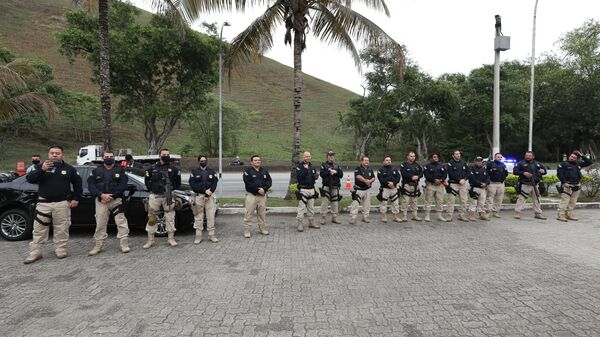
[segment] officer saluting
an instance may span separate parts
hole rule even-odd
[[[162,207],[167,228],[168,236],[168,242],[170,246],[176,246],[177,243],[174,239],[175,225],[175,203],[173,191],[181,186],[181,178],[179,169],[171,164],[170,153],[169,149],[163,149],[159,150],[160,160],[145,171],[145,182],[146,186],[150,192],[148,203],[148,222],[146,228],[148,235],[148,241],[142,248],[147,249],[155,245],[155,238],[157,215]]]
[[[107,237],[107,224],[111,213],[114,217],[118,229],[117,237],[120,241],[120,251],[127,254],[130,250],[128,243],[128,236],[129,232],[128,223],[123,211],[123,193],[127,188],[128,178],[123,167],[115,165],[114,155],[112,151],[103,151],[103,164],[93,170],[87,180],[89,192],[96,198],[95,205],[96,230],[94,236],[95,241],[95,246],[87,255],[94,256],[104,250],[104,242]]]
[[[399,216],[399,197],[398,186],[401,176],[397,169],[391,165],[391,156],[385,156],[383,164],[378,171],[377,177],[380,183],[380,193],[377,198],[380,199],[380,212],[382,215],[382,222],[386,223],[388,222],[387,215],[387,207],[388,203],[392,205],[390,206],[393,216],[393,221],[398,222],[402,222]]]
[[[403,213],[402,221],[408,221],[407,215],[409,208],[412,209],[413,213],[412,220],[417,221],[422,221],[422,219],[418,217],[417,199],[421,194],[418,187],[420,179],[423,175],[423,168],[416,161],[416,154],[412,151],[407,154],[407,161],[401,165],[402,184],[400,190],[403,196],[402,200],[401,209]]]
[[[266,228],[265,215],[266,217],[266,206],[267,194],[272,185],[272,179],[267,169],[261,166],[262,161],[259,155],[253,155],[250,159],[252,165],[244,170],[243,179],[246,191],[245,204],[244,229],[244,238],[251,238],[251,229],[252,225],[251,218],[254,212],[256,211],[259,229],[259,233],[263,235],[270,235]]]
[[[218,178],[215,171],[207,166],[207,156],[199,155],[198,160],[199,166],[193,169],[189,179],[189,183],[195,195],[192,207],[194,207],[194,226],[196,233],[194,244],[199,244],[202,240],[202,233],[204,221],[204,216],[206,213],[208,236],[208,240],[215,243],[219,241],[215,235],[215,201],[214,194],[217,188]]]
[[[521,219],[521,212],[524,208],[527,197],[532,196],[535,218],[544,220],[547,218],[542,215],[542,212],[540,202],[540,193],[538,187],[538,185],[542,178],[547,172],[545,166],[534,159],[535,155],[533,151],[526,151],[524,160],[522,160],[514,167],[513,172],[514,174],[519,176],[519,184],[517,190],[519,194],[515,208],[515,219]]]
[[[502,202],[505,192],[505,180],[508,175],[508,172],[505,165],[502,161],[503,157],[501,153],[496,153],[494,156],[494,160],[486,165],[486,169],[489,177],[490,177],[490,183],[487,188],[487,209],[489,213],[493,214],[493,217],[500,218],[499,212],[500,212]]]
[[[354,170],[355,184],[353,194],[353,201],[350,207],[350,211],[351,217],[350,224],[355,224],[358,212],[359,206],[361,203],[362,205],[363,222],[367,223],[371,222],[368,218],[370,208],[371,196],[369,190],[375,180],[375,176],[372,169],[369,166],[369,158],[366,156],[362,156],[360,165]]]
[[[557,175],[561,182],[561,201],[558,210],[558,215],[557,220],[565,222],[569,220],[577,221],[578,219],[572,215],[572,213],[580,193],[581,168],[592,165],[592,161],[581,153],[580,151],[573,151],[567,160],[560,163],[557,169]]]
[[[35,211],[33,230],[33,239],[30,245],[30,255],[24,260],[25,264],[32,263],[42,258],[42,246],[48,240],[49,226],[53,224],[53,239],[55,246],[55,255],[60,259],[67,257],[67,243],[69,236],[69,228],[71,224],[71,208],[77,207],[82,191],[82,181],[76,169],[64,162],[63,148],[59,146],[53,146],[49,148],[48,159],[42,164],[35,165],[26,178],[29,183],[38,184],[38,200]],[[71,192],[71,185],[74,191]]]
[[[439,155],[433,152],[430,156],[430,163],[427,164],[424,169],[424,175],[426,180],[425,191],[425,221],[431,221],[430,214],[432,200],[435,196],[436,210],[438,215],[437,219],[440,221],[446,221],[446,219],[442,217],[443,207],[443,199],[445,190],[444,185],[444,181],[447,177],[446,166],[439,162]]]
[[[321,165],[319,173],[322,179],[322,184],[323,186],[321,190],[322,199],[321,208],[321,218],[320,225],[325,225],[326,217],[328,210],[328,206],[331,205],[332,223],[340,224],[337,218],[339,211],[339,201],[341,200],[340,189],[340,180],[343,176],[343,172],[340,166],[334,163],[334,152],[330,150],[327,153],[327,161]]]
[[[299,200],[297,215],[297,229],[300,233],[304,230],[303,223],[304,213],[307,212],[309,227],[310,228],[320,229],[320,226],[314,222],[314,204],[315,200],[318,196],[315,189],[315,183],[319,176],[319,174],[314,166],[310,163],[311,157],[310,152],[303,152],[303,162],[296,167],[296,171],[298,183],[298,189],[296,194]]]

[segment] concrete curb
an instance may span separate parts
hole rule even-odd
[[[297,207],[267,207],[267,214],[297,214]],[[219,208],[218,213],[226,215],[245,214],[245,208],[231,208]],[[600,202],[583,202],[575,204],[577,209],[600,209]],[[542,203],[540,207],[544,210],[554,210],[558,208],[559,204],[558,202],[554,202],[550,203]],[[504,204],[501,209],[505,211],[514,210],[514,204]],[[379,206],[371,206],[371,212],[375,213],[379,212]],[[532,207],[530,203],[526,205],[525,209],[531,209]],[[340,211],[343,213],[349,212],[347,207]],[[316,214],[320,214],[320,207],[316,207]],[[423,206],[419,205],[419,210],[423,211]]]

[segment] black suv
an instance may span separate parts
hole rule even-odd
[[[25,175],[5,183],[0,183],[0,236],[7,240],[13,241],[26,239],[30,237],[33,229],[33,215],[37,201],[37,196],[38,185],[27,183]],[[127,172],[129,179],[124,202],[126,215],[130,228],[145,228],[147,220],[147,205],[149,193],[144,183],[144,171],[133,169]],[[78,206],[72,210],[71,215],[72,225],[80,225],[95,226],[95,203],[94,198],[89,192],[87,186],[87,178],[96,166],[75,166],[83,182],[83,194]],[[187,228],[193,226],[194,218],[190,205],[191,196],[189,185],[182,184],[179,190],[175,191],[176,198],[182,204],[181,208],[177,210],[175,219],[177,228]],[[156,235],[166,235],[166,224],[163,217],[160,213]],[[114,223],[112,217],[110,223]]]

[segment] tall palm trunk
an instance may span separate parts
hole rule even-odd
[[[108,17],[109,0],[99,0],[98,8],[99,10],[99,23],[100,57],[99,77],[100,83],[100,98],[103,122],[103,144],[105,149],[112,149],[112,136],[111,113],[110,90],[110,69],[109,60]]]
[[[294,127],[292,149],[291,171],[289,184],[297,183],[296,168],[300,162],[301,130],[301,110],[302,88],[302,59],[301,59],[303,48],[302,44],[303,38],[303,32],[296,29],[294,32],[294,89]],[[286,199],[291,199],[289,188],[285,198]]]

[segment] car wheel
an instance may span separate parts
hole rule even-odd
[[[31,221],[27,212],[21,209],[13,209],[5,212],[0,215],[0,236],[9,241],[15,241],[24,240],[31,236],[33,226]]]
[[[155,236],[162,237],[167,236],[167,227],[166,220],[164,214],[164,212],[160,212],[157,216],[157,220],[156,224],[157,226],[155,234]]]

